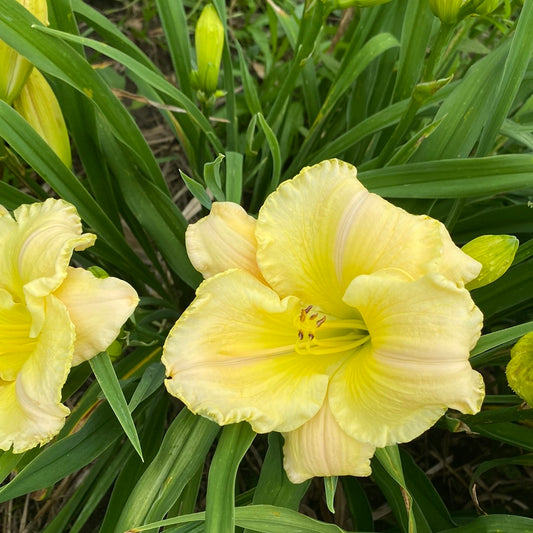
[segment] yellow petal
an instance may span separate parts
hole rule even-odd
[[[329,395],[332,412],[343,429],[352,436],[380,447],[413,439],[427,429],[450,407],[465,413],[475,413],[480,409],[484,394],[483,380],[479,374],[472,370],[468,361],[469,353],[479,338],[483,317],[472,301],[467,290],[458,286],[439,275],[429,275],[411,283],[389,271],[356,278],[346,292],[345,300],[360,312],[369,331],[370,342],[344,365],[332,378]]]
[[[346,434],[340,427],[333,416],[326,402],[319,412],[308,422],[296,430],[283,434],[285,439],[284,452],[284,467],[290,481],[294,483],[300,483],[313,477],[323,476],[324,477],[345,475],[360,476],[367,476],[371,474],[370,459],[374,453],[375,447],[357,440]]]
[[[93,234],[82,234],[81,221],[74,206],[62,200],[49,199],[42,203],[25,204],[16,209],[13,214],[16,221],[12,221],[8,215],[1,216],[3,249],[9,252],[3,254],[0,265],[3,276],[8,275],[12,281],[4,284],[13,289],[39,280],[42,289],[41,296],[56,289],[66,276],[66,268],[74,250],[81,251],[93,245],[96,238]],[[26,290],[36,294],[29,286]]]
[[[52,89],[44,77],[37,69],[33,69],[13,104],[15,108],[40,136],[46,141],[66,166],[70,168],[72,163],[71,156],[70,143],[64,118],[58,102]]]
[[[193,265],[206,279],[228,269],[237,268],[245,270],[262,280],[256,260],[256,250],[257,246],[255,236],[256,220],[247,214],[245,210],[237,204],[229,202],[217,202],[212,205],[210,214],[187,228],[186,235],[187,252]]]
[[[67,276],[62,284],[53,294],[64,303],[75,327],[76,339],[73,360],[73,366],[87,360],[108,348],[118,335],[122,326],[133,312],[139,300],[136,291],[125,281],[112,277],[101,279],[95,277],[92,273],[81,268],[68,267]]]
[[[430,271],[443,271],[459,284],[476,276],[480,266],[454,246],[442,224],[426,216],[411,215],[366,190],[356,178],[356,168],[339,160],[330,160],[305,169],[293,179],[283,183],[278,190],[269,196],[259,214],[256,232],[258,247],[258,262],[264,278],[282,297],[291,294],[316,304],[325,312],[338,316],[349,316],[349,308],[342,303],[342,298],[347,287],[356,276],[391,267],[403,270],[415,280]]]
[[[13,446],[14,453],[20,453],[50,440],[59,432],[69,411],[61,402],[61,390],[70,369],[74,343],[74,328],[62,303],[51,295],[46,299],[46,316],[34,349],[18,373],[15,381],[0,380],[0,448],[6,450]]]
[[[294,347],[298,334],[297,321],[301,312],[301,304],[295,297],[289,297],[281,300],[275,292],[245,271],[231,270],[204,281],[197,290],[197,297],[176,323],[165,343],[162,360],[167,372],[166,386],[169,392],[180,399],[194,412],[208,417],[223,425],[247,420],[256,432],[291,431],[313,417],[321,407],[327,390],[328,376],[338,364],[334,356],[303,356],[295,353]]]
[[[3,289],[0,289],[0,380],[7,381],[14,381],[27,360],[35,349],[36,339],[29,336],[32,322],[30,314],[23,304],[19,302],[15,303],[9,293]]]
[[[67,267],[74,250],[82,250],[93,244],[96,237],[91,234],[82,234],[81,223],[75,207],[62,200],[49,199],[42,203],[20,205],[14,212],[15,221],[7,213],[0,217],[0,236],[3,252],[0,257],[0,271],[2,275],[2,284],[13,296],[17,296],[19,300],[26,300],[26,304],[33,318],[30,336],[37,336],[44,320],[44,310],[42,297],[54,291],[62,282],[66,276]]]

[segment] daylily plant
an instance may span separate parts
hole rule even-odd
[[[71,367],[91,358],[108,347],[117,336],[122,326],[136,307],[138,300],[135,290],[126,282],[112,277],[100,279],[87,270],[68,266],[74,250],[81,251],[95,244],[96,235],[82,232],[81,221],[74,207],[63,200],[49,199],[45,202],[19,206],[12,215],[0,205],[0,247],[2,251],[0,262],[0,449],[19,453],[48,441],[59,432],[70,409],[61,403],[61,390]]]
[[[257,433],[282,432],[285,439],[284,466],[290,480],[297,483],[314,476],[369,475],[374,448],[412,440],[434,424],[449,407],[469,414],[479,411],[485,393],[482,377],[468,364],[469,353],[479,338],[483,318],[464,286],[479,274],[481,265],[455,246],[443,224],[427,216],[414,216],[367,191],[356,177],[356,168],[339,160],[330,160],[305,169],[293,179],[285,182],[267,198],[256,220],[234,203],[215,203],[210,215],[189,227],[186,237],[191,263],[207,278],[198,288],[196,298],[175,324],[166,342],[163,355],[169,392],[183,401],[189,409],[222,425],[248,421]]]

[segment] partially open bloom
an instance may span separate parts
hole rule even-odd
[[[52,89],[42,74],[24,57],[0,40],[0,99],[13,106],[32,127],[50,146],[67,167],[71,167],[71,150],[65,121],[60,106]],[[18,0],[22,5],[44,24],[48,24],[48,13],[46,0]]]
[[[0,100],[4,100],[10,105],[19,94],[21,89],[24,85],[33,69],[33,65],[24,57],[19,54],[0,39]],[[22,5],[44,24],[48,24],[48,12],[46,0],[18,0]]]
[[[91,234],[83,234],[80,219],[74,207],[63,200],[50,199],[42,203],[19,206],[11,216],[6,209],[0,206],[0,392],[0,449],[21,452],[48,441],[59,432],[69,411],[61,402],[61,390],[71,367],[91,358],[108,347],[119,333],[121,327],[133,311],[138,301],[136,292],[127,282],[114,278],[99,279],[86,269],[69,267],[69,262],[74,250],[81,251],[93,245],[96,237]]]
[[[19,95],[12,104],[15,108],[54,151],[67,167],[71,168],[71,152],[69,139],[65,122],[61,109],[52,89],[44,77],[37,69],[33,69],[27,81],[21,90]]]
[[[430,427],[450,407],[469,414],[479,411],[485,393],[482,378],[468,363],[469,354],[480,335],[482,316],[463,285],[478,275],[481,265],[455,247],[442,223],[425,216],[413,216],[368,192],[356,178],[356,169],[347,163],[332,159],[304,170],[268,197],[256,221],[233,204],[219,204],[205,220],[191,226],[186,234],[190,260],[207,278],[198,289],[195,300],[175,324],[165,344],[163,358],[167,373],[166,388],[194,411],[223,425],[247,420],[258,433],[277,431],[284,433],[284,465],[292,482],[301,482],[313,476],[370,475],[369,461],[376,448],[411,440]],[[210,245],[208,236],[213,230],[234,235]],[[241,210],[230,225],[224,214]]]

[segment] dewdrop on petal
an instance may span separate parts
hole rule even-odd
[[[512,264],[519,243],[516,237],[508,235],[483,235],[469,242],[462,247],[462,251],[482,264],[482,269],[478,277],[473,280],[466,285],[467,290],[475,289],[490,284],[502,276]]]
[[[0,39],[0,99],[11,105],[13,101],[18,95],[32,72],[33,66],[29,61]],[[20,3],[44,24],[48,24],[46,0],[19,0]]]
[[[521,338],[511,350],[511,361],[507,364],[506,373],[509,385],[518,395],[528,403],[530,407],[533,407],[533,332],[530,332]]]
[[[198,71],[194,73],[194,83],[198,89],[207,94],[215,93],[217,86],[221,59],[224,42],[224,28],[215,8],[213,5],[209,4],[203,10],[198,20],[195,31],[195,42]]]
[[[66,166],[70,168],[71,164],[71,155],[69,139],[64,119],[58,102],[50,86],[44,77],[38,70],[34,69],[19,95],[13,103],[14,107],[51,147]]]

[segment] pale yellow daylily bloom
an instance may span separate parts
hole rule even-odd
[[[136,292],[127,282],[114,278],[98,279],[86,270],[68,267],[74,249],[80,251],[94,244],[96,236],[83,233],[80,219],[74,207],[63,200],[49,199],[45,202],[19,206],[12,215],[0,205],[0,240],[2,252],[0,256],[0,449],[21,452],[48,441],[59,432],[69,411],[61,402],[61,389],[72,366],[92,357],[107,348],[119,333],[121,327],[133,311],[138,301]]]
[[[256,221],[228,203],[214,204],[213,212],[187,231],[187,246],[193,262],[207,278],[198,289],[196,298],[168,335],[163,354],[169,392],[182,400],[194,412],[209,417],[221,425],[246,421],[258,432],[281,431],[285,436],[285,470],[294,483],[314,476],[369,475],[374,448],[411,440],[430,427],[450,407],[470,414],[479,411],[484,395],[483,381],[467,360],[480,334],[483,318],[464,286],[478,275],[481,265],[456,247],[442,224],[426,216],[413,216],[368,192],[357,179],[355,167],[334,159],[304,170],[268,197]],[[207,228],[216,236],[226,235],[216,242],[209,242]],[[232,213],[239,212],[238,220],[228,224]]]

